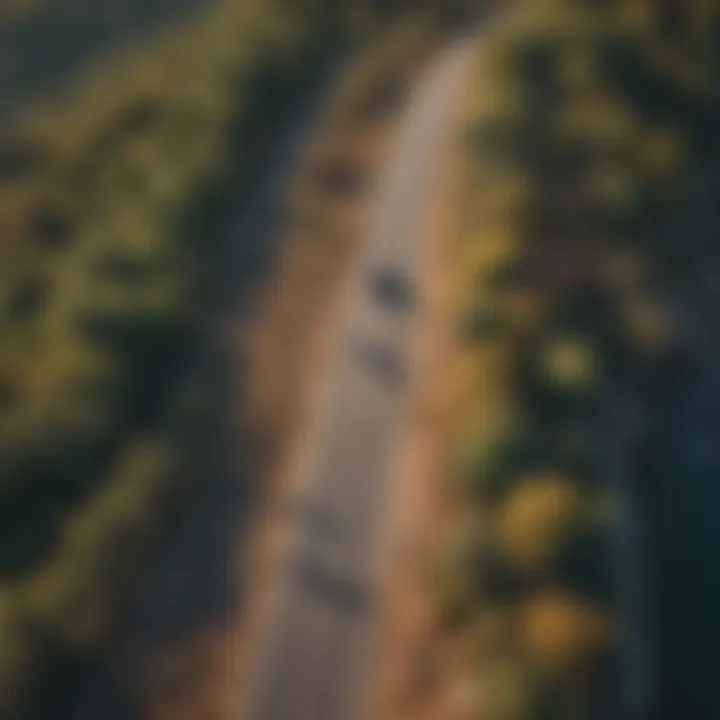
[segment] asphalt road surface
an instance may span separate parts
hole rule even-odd
[[[334,357],[324,384],[325,395],[317,425],[310,432],[303,497],[298,513],[293,515],[290,548],[280,565],[272,595],[274,603],[253,656],[254,665],[240,712],[242,720],[343,720],[356,717],[369,646],[368,638],[391,473],[393,454],[401,422],[411,356],[409,337],[418,296],[416,285],[421,246],[423,213],[433,176],[440,163],[449,136],[453,110],[469,70],[473,44],[466,40],[442,52],[409,98],[395,148],[379,184],[370,231],[349,290]]]

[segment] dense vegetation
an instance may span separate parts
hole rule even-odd
[[[0,123],[5,124],[28,103],[41,98],[49,92],[57,92],[79,67],[111,48],[150,35],[160,27],[182,21],[208,4],[202,0],[3,0],[0,4],[0,94],[3,100],[0,110]]]
[[[193,409],[192,379],[182,369],[197,332],[198,278],[227,198],[242,198],[284,113],[308,91],[309,83],[330,58],[352,47],[401,10],[413,8],[448,16],[445,3],[286,2],[225,0],[188,23],[123,52],[81,75],[69,92],[36,109],[0,136],[0,571],[0,717],[26,717],[42,670],[92,655],[106,640],[145,550],[158,529],[167,498],[183,483],[183,450]]]
[[[674,301],[691,291],[697,269],[663,228],[682,201],[686,181],[698,167],[717,158],[719,10],[715,2],[592,2],[588,0],[519,2],[481,44],[467,137],[471,165],[463,205],[464,231],[456,247],[462,351],[458,373],[462,411],[459,459],[451,474],[460,517],[448,540],[444,606],[447,621],[461,628],[471,640],[490,706],[488,717],[574,719],[612,716],[612,686],[622,645],[623,604],[613,548],[618,501],[608,475],[608,458],[615,452],[618,397],[641,406],[651,401],[665,377],[689,346],[675,315]]]

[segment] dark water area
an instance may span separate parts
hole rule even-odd
[[[27,104],[40,99],[47,93],[56,91],[94,58],[121,47],[123,43],[151,35],[164,26],[191,16],[193,12],[215,4],[216,0],[41,0],[38,8],[0,22],[0,124],[7,122]]]
[[[696,347],[692,360],[676,376],[649,412],[648,432],[638,457],[635,493],[644,516],[646,533],[644,554],[647,559],[649,647],[654,672],[652,709],[648,720],[715,720],[720,717],[720,492],[720,289],[717,282],[720,273],[720,169],[714,168],[698,179],[686,209],[671,231],[672,241],[693,272],[687,293],[680,299],[686,328]]]

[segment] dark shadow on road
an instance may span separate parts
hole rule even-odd
[[[387,388],[395,388],[405,380],[405,371],[399,359],[397,351],[392,347],[384,343],[370,340],[362,340],[357,343],[353,350],[360,364]]]
[[[415,303],[415,292],[411,281],[397,269],[392,267],[383,267],[375,270],[369,280],[370,288],[378,303],[382,306],[392,310],[403,311],[408,311],[412,309]]]
[[[344,576],[339,572],[326,567],[319,561],[311,556],[305,556],[296,561],[294,572],[296,582],[315,597],[320,597],[324,604],[328,604],[334,609],[353,615],[363,615],[367,612],[369,603],[369,595],[365,588],[350,578]]]

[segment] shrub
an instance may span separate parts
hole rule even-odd
[[[496,425],[482,425],[469,429],[459,446],[455,462],[454,475],[465,494],[481,502],[493,503],[498,501],[514,487],[518,474],[542,452],[538,445],[523,435],[519,426]]]
[[[551,332],[549,337],[540,339],[525,348],[518,363],[515,380],[518,388],[517,394],[518,400],[538,427],[552,428],[590,427],[599,419],[602,407],[603,376],[599,373],[602,368],[597,347],[583,338],[572,336],[555,335]]]
[[[587,520],[587,507],[581,488],[571,479],[540,476],[520,479],[516,488],[510,492],[497,511],[495,520],[498,543],[509,565],[522,574],[536,576],[551,574],[558,568],[559,564],[569,553],[580,529]]]
[[[502,333],[507,327],[498,304],[498,298],[490,293],[473,293],[459,312],[458,327],[461,339],[467,343],[475,343]]]
[[[586,686],[597,680],[598,672],[616,645],[617,635],[617,622],[605,611],[576,600],[560,592],[547,592],[529,600],[520,610],[520,630],[522,647],[533,667],[553,685],[557,684],[571,689],[576,682]]]

